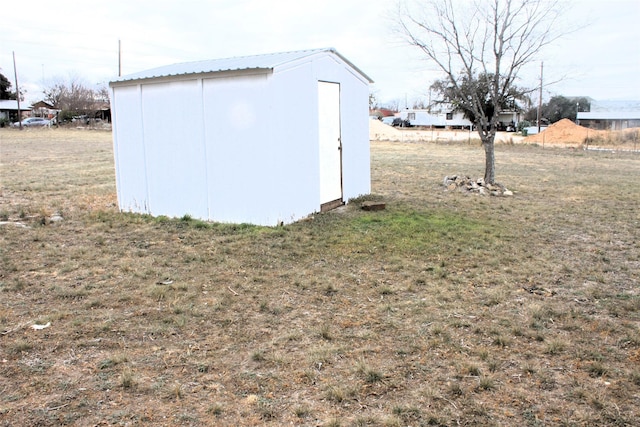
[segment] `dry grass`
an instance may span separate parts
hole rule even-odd
[[[481,176],[484,152],[476,145],[372,143],[373,197],[388,203],[385,212],[363,212],[355,201],[346,208],[281,228],[209,224],[186,217],[174,220],[117,213],[110,133],[53,130],[21,132],[0,129],[2,192],[0,250],[0,425],[300,425],[319,426],[522,425],[636,425],[640,415],[640,248],[639,239],[640,159],[637,155],[511,145],[497,145],[497,175],[516,195],[506,199],[443,192],[442,177],[455,173]],[[35,331],[29,325],[50,323],[50,327]],[[58,212],[64,221],[49,221]]]

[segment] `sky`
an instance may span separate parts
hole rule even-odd
[[[43,89],[61,81],[77,80],[90,87],[106,86],[119,72],[119,56],[123,75],[173,63],[319,48],[334,48],[374,80],[371,90],[379,104],[394,104],[402,108],[428,99],[428,86],[441,76],[416,48],[410,46],[396,33],[394,18],[398,0],[138,0],[114,0],[84,3],[65,0],[49,1],[32,0],[24,3],[13,3],[5,12],[0,29],[0,70],[12,83],[15,91],[14,56],[20,89],[26,90],[25,101],[32,103],[43,99]],[[544,62],[543,95],[545,100],[554,95],[590,97],[597,100],[640,100],[640,0],[563,0],[565,4],[562,23],[572,31],[548,47],[520,74],[519,86],[537,88],[540,80],[540,64]]]

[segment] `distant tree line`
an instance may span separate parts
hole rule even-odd
[[[542,124],[551,124],[563,119],[576,121],[578,112],[590,112],[591,102],[588,97],[567,97],[558,94],[541,105],[540,114]],[[538,106],[532,106],[532,102],[527,95],[527,91],[513,85],[503,100],[502,111],[519,111],[523,113],[522,120],[532,123],[536,123],[538,115]],[[458,102],[455,96],[451,93],[452,89],[446,80],[438,80],[432,84],[431,90],[439,94],[441,98],[434,100],[433,104],[448,104],[455,110],[463,112],[468,119],[474,120],[474,113],[465,108],[464,104]],[[462,85],[473,83],[474,89],[479,93],[478,97],[483,103],[482,107],[490,116],[493,107],[488,101],[488,84],[491,78],[490,76],[480,75],[476,82],[468,82],[462,79]],[[398,112],[400,101],[394,100],[378,106],[376,99],[373,108],[383,108]],[[434,106],[426,104],[422,99],[413,102],[412,109],[426,109]],[[375,99],[373,94],[370,99]]]
[[[542,105],[540,111],[540,120],[542,124],[551,124],[563,119],[568,119],[576,122],[578,112],[589,112],[591,107],[590,99],[585,97],[574,97],[554,96],[547,102]],[[537,106],[526,111],[523,119],[532,123],[536,123],[538,115]]]
[[[59,78],[52,84],[43,90],[44,99],[42,100],[61,111],[58,117],[59,121],[70,121],[73,117],[82,116],[87,116],[92,118],[109,103],[108,91],[106,87],[101,87],[97,89],[93,89],[86,85],[79,77],[72,77],[67,80]],[[16,100],[18,95],[12,88],[12,84],[4,74],[0,73],[0,100]],[[25,99],[21,90],[20,99]]]
[[[11,92],[12,85],[10,81],[0,72],[0,100],[17,100],[17,94],[15,91]]]
[[[12,85],[8,78],[1,73],[0,74],[0,100],[17,100],[18,94],[14,91],[12,91]],[[0,117],[0,127],[4,127],[9,125],[12,119],[17,119],[18,116],[17,113],[9,113],[8,117],[4,115]],[[20,99],[22,100],[22,96]]]
[[[106,87],[95,89],[90,88],[77,77],[72,77],[67,81],[59,79],[43,91],[44,95],[44,101],[61,111],[58,118],[60,122],[69,121],[78,116],[87,116],[91,118],[108,102],[108,92]]]

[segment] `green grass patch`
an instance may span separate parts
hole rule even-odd
[[[340,228],[339,233],[343,238],[333,240],[334,246],[342,252],[373,254],[383,251],[400,255],[413,254],[432,254],[444,250],[451,250],[458,251],[466,249],[476,249],[490,244],[492,239],[485,230],[490,228],[488,224],[461,215],[432,211],[415,211],[411,207],[391,207],[384,211],[356,215],[339,224]]]

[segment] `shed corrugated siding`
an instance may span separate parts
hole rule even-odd
[[[136,86],[128,86],[112,91],[111,103],[113,111],[113,125],[114,155],[116,167],[116,179],[119,207],[123,211],[149,213],[147,185],[146,158],[144,147],[144,143],[142,123],[142,111],[140,101],[140,88]]]
[[[167,83],[143,85],[141,95],[143,116],[142,120],[146,160],[149,210],[151,214],[177,217],[187,214],[197,218],[208,218],[206,183],[206,153],[203,129],[205,122],[202,109],[202,99],[200,81],[194,80]],[[166,100],[171,100],[172,109],[166,109]]]
[[[270,177],[266,172],[271,165],[269,157],[270,137],[267,129],[269,120],[266,76],[248,76],[230,79],[204,79],[203,84],[204,114],[207,119],[204,126],[206,137],[208,178],[207,183],[209,198],[209,219],[221,222],[244,222],[273,225],[277,224],[277,219],[272,217],[268,204]]]

